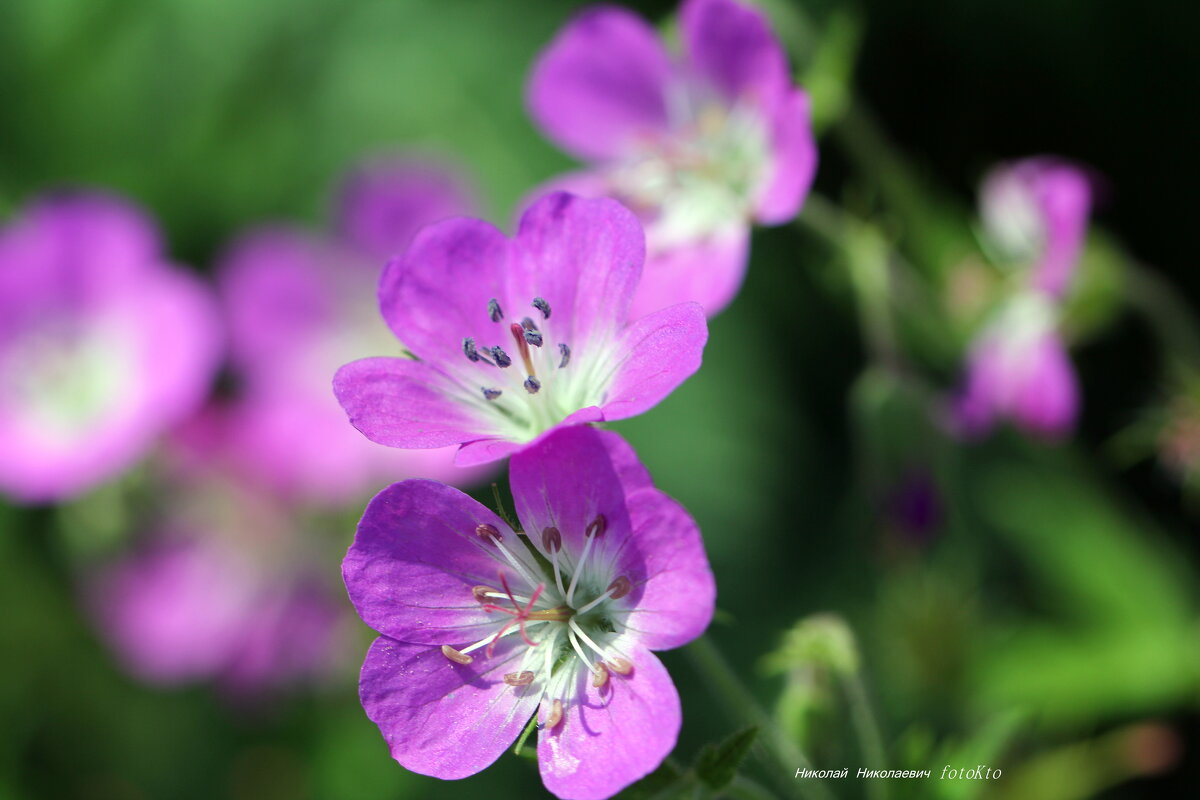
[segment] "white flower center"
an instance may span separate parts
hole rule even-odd
[[[549,304],[539,296],[531,301],[533,314],[514,321],[506,318],[497,299],[490,300],[488,313],[495,326],[497,341],[486,343],[470,338],[463,339],[463,354],[472,367],[455,370],[472,405],[485,408],[495,421],[497,432],[505,438],[519,442],[527,442],[553,427],[576,410],[604,402],[605,390],[613,374],[613,367],[603,355],[611,350],[602,340],[589,342],[590,353],[576,351],[554,328]]]
[[[680,92],[672,104],[672,133],[647,143],[625,159],[613,165],[609,177],[615,194],[647,219],[647,239],[653,249],[664,250],[705,237],[735,220],[744,219],[752,215],[754,199],[766,176],[770,155],[767,133],[760,115],[753,109],[737,106],[731,108],[712,100],[699,100],[691,94]]]
[[[504,675],[504,681],[519,691],[541,693],[541,725],[552,728],[559,723],[577,692],[581,673],[590,673],[593,686],[604,686],[611,672],[628,675],[632,668],[630,660],[614,644],[624,631],[629,612],[619,601],[633,588],[627,576],[614,576],[616,566],[602,543],[608,526],[604,517],[599,515],[586,529],[584,550],[573,560],[562,548],[562,538],[557,528],[548,528],[541,534],[543,549],[550,554],[547,559],[525,542],[509,543],[492,525],[480,524],[475,533],[498,551],[515,573],[511,580],[501,572],[497,586],[474,586],[471,593],[485,611],[498,617],[496,631],[460,650],[444,644],[441,651],[455,663],[470,664],[481,650],[489,658],[498,640],[508,637],[520,637],[518,666]]]

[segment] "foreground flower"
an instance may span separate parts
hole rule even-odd
[[[1060,300],[1068,289],[1085,241],[1092,196],[1089,177],[1082,168],[1053,157],[1036,157],[998,166],[987,175],[981,190],[981,213],[987,232],[1003,256],[1026,267],[1031,287]]]
[[[558,426],[632,417],[654,406],[699,367],[707,333],[703,310],[694,303],[680,304],[627,323],[629,303],[642,271],[644,236],[635,216],[610,199],[582,199],[560,192],[543,198],[526,212],[512,241],[489,223],[464,217],[432,225],[417,236],[407,253],[387,266],[380,289],[381,311],[398,339],[419,359],[369,358],[346,365],[337,374],[333,388],[354,426],[375,442],[402,448],[432,448],[461,443],[455,463],[468,466],[501,459]]]
[[[511,487],[525,533],[519,535],[488,509],[454,489],[424,480],[392,485],[369,504],[342,568],[350,596],[362,619],[382,634],[370,648],[361,674],[360,693],[366,713],[379,726],[395,758],[410,770],[446,779],[464,778],[490,765],[536,716],[540,772],[548,789],[561,798],[606,798],[653,770],[673,749],[682,720],[678,695],[661,662],[649,651],[677,647],[700,635],[712,617],[715,588],[697,528],[685,510],[656,489],[630,447],[614,434],[580,426],[559,431],[511,460]]]
[[[42,199],[0,233],[0,442],[0,490],[29,503],[70,498],[119,473],[143,455],[161,432],[199,406],[207,390],[219,359],[219,322],[209,295],[197,280],[167,264],[153,223],[124,201],[104,195],[75,193]]]
[[[1077,380],[1064,344],[1058,332],[1058,310],[1053,301],[1041,292],[1031,291],[1014,298],[981,334],[970,352],[964,389],[956,404],[955,414],[958,431],[969,438],[984,435],[1001,419],[1008,419],[1030,433],[1047,438],[1057,438],[1067,434],[1073,428],[1079,405]]]
[[[401,452],[369,442],[351,428],[329,387],[336,368],[355,358],[402,352],[375,310],[379,272],[390,256],[403,251],[419,227],[464,212],[470,205],[469,195],[455,174],[442,167],[406,160],[375,162],[353,172],[340,193],[336,236],[322,236],[283,226],[259,228],[242,236],[225,256],[217,271],[230,325],[230,346],[239,392],[224,414],[226,425],[236,428],[225,436],[239,469],[279,494],[309,502],[338,503],[370,493],[401,477],[425,477],[445,480],[470,478],[453,467],[453,449]]]
[[[687,0],[680,11],[683,57],[673,58],[650,25],[629,11],[607,5],[585,10],[570,23],[539,58],[528,84],[528,104],[532,115],[552,141],[591,165],[587,171],[562,178],[554,186],[581,194],[613,196],[638,212],[647,228],[648,266],[633,306],[639,315],[685,300],[698,301],[713,315],[730,302],[740,288],[748,258],[750,223],[779,224],[795,217],[810,186],[817,162],[806,93],[792,85],[786,55],[761,13],[733,0]]]

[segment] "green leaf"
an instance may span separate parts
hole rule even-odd
[[[694,769],[697,777],[712,789],[721,789],[733,781],[739,766],[749,751],[758,733],[758,726],[750,726],[734,734],[719,744],[706,746],[699,754]]]

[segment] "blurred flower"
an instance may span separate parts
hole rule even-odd
[[[1036,157],[998,166],[985,178],[981,191],[981,214],[988,234],[1004,256],[1013,261],[1032,266],[1028,276],[1032,287],[1060,300],[1068,289],[1085,241],[1092,196],[1089,179],[1083,168],[1053,157]]]
[[[447,780],[472,775],[495,761],[536,713],[540,770],[547,788],[560,798],[606,798],[653,770],[673,748],[681,725],[680,701],[670,678],[651,650],[679,647],[702,633],[713,614],[715,588],[696,524],[681,507],[658,490],[630,447],[615,434],[579,426],[559,431],[511,459],[511,487],[525,533],[518,534],[492,512],[456,490],[430,482],[410,481],[391,486],[369,504],[343,568],[351,599],[365,621],[382,634],[369,649],[359,690],[368,716],[379,725],[396,759],[407,768]]]
[[[1091,204],[1090,179],[1082,168],[1052,157],[1036,157],[999,166],[988,175],[981,190],[981,214],[990,238],[1005,259],[1024,265],[1017,294],[1004,302],[978,335],[969,353],[965,384],[953,408],[953,428],[969,438],[987,433],[1000,418],[1007,418],[1031,434],[1054,439],[1068,434],[1074,426],[1079,404],[1077,380],[1059,329],[1063,300],[1070,287],[1085,240]]]
[[[226,410],[224,424],[235,429],[224,436],[239,469],[283,496],[331,504],[356,499],[404,476],[467,481],[476,475],[457,471],[452,467],[453,449],[401,452],[369,442],[348,425],[330,386],[338,366],[359,357],[396,352],[400,349],[375,311],[377,279],[387,258],[404,249],[420,226],[464,212],[473,204],[459,178],[448,169],[410,160],[373,162],[353,172],[340,193],[338,234],[326,238],[285,227],[260,228],[247,233],[234,244],[219,267],[219,281],[230,324],[231,355],[238,382],[238,395]]]
[[[225,486],[218,491],[192,489],[191,503],[181,499],[171,517],[137,549],[98,571],[91,581],[88,600],[100,630],[131,674],[152,684],[169,685],[214,680],[235,697],[250,699],[271,688],[321,677],[329,672],[342,648],[335,646],[343,618],[335,590],[320,579],[314,554],[307,554],[291,517],[282,509]]]
[[[965,385],[954,406],[954,429],[969,438],[986,434],[1001,418],[1010,420],[1029,433],[1049,438],[1056,438],[1068,434],[1074,426],[1079,404],[1077,380],[1064,344],[1057,330],[1058,310],[1053,300],[1037,291],[1019,295],[1011,300],[976,340],[969,355]]]
[[[82,193],[44,197],[0,233],[0,442],[0,490],[26,502],[55,501],[75,496],[110,478],[137,461],[167,427],[197,408],[208,389],[219,357],[219,323],[211,299],[196,279],[168,265],[152,221],[120,198]]]
[[[687,0],[679,12],[684,53],[677,59],[667,52],[653,28],[630,11],[604,5],[580,13],[541,55],[530,78],[527,97],[531,114],[549,137],[566,150],[591,164],[588,170],[562,177],[552,186],[587,196],[610,195],[637,211],[647,229],[648,265],[633,304],[635,317],[686,300],[698,301],[713,315],[725,307],[739,290],[747,264],[751,221],[777,225],[795,217],[810,186],[818,162],[806,93],[792,85],[786,55],[761,13],[732,0]]]
[[[469,466],[501,459],[558,426],[627,418],[652,408],[698,368],[708,333],[702,309],[694,303],[680,304],[628,323],[629,301],[638,283],[644,255],[643,233],[635,216],[611,199],[580,199],[560,192],[543,198],[524,213],[517,236],[511,241],[489,223],[472,219],[453,219],[426,228],[405,255],[389,263],[380,286],[381,309],[393,332],[420,359],[368,358],[344,366],[335,377],[334,390],[354,425],[373,441],[400,448],[429,448],[461,443],[455,463]]]

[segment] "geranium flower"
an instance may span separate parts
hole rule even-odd
[[[0,442],[0,490],[28,502],[56,501],[78,495],[133,464],[166,428],[194,410],[206,394],[219,357],[220,327],[213,301],[197,279],[168,265],[153,223],[121,199],[100,194],[74,194],[43,198],[0,233]]]
[[[673,58],[650,25],[629,11],[608,5],[587,9],[572,20],[539,57],[528,83],[527,102],[533,117],[552,141],[590,165],[587,170],[553,181],[552,186],[588,196],[611,195],[636,211],[647,227],[648,266],[634,303],[635,316],[686,300],[699,301],[711,315],[723,309],[738,292],[746,270],[751,223],[780,224],[795,217],[812,182],[817,160],[806,94],[792,84],[786,54],[761,13],[732,0],[687,0],[679,12],[683,54]]]
[[[579,425],[558,431],[511,459],[511,487],[524,533],[516,533],[494,513],[455,489],[427,481],[408,481],[390,486],[369,504],[342,568],[350,597],[365,622],[382,634],[369,649],[360,679],[360,696],[368,716],[379,726],[395,757],[407,769],[445,779],[463,778],[491,765],[536,715],[539,766],[545,786],[559,798],[606,798],[653,770],[672,751],[682,721],[676,688],[652,650],[677,647],[700,635],[712,618],[715,588],[696,525],[681,507],[656,489],[630,447],[614,434]]]
[[[1092,199],[1091,182],[1085,170],[1062,159],[1045,156],[1025,159],[996,167],[985,178],[981,191],[981,215],[988,234],[1003,256],[1027,269],[1030,286],[1060,300],[1067,290],[1084,245]]]
[[[999,419],[1008,419],[1030,433],[1047,438],[1060,438],[1073,428],[1079,405],[1077,379],[1058,329],[1058,308],[1052,299],[1040,291],[1028,291],[1011,300],[982,332],[969,353],[965,385],[954,406],[954,423],[958,432],[971,438],[987,434]]]
[[[351,428],[329,386],[337,368],[355,358],[403,352],[377,313],[376,290],[384,263],[406,247],[421,226],[465,212],[472,204],[463,182],[447,168],[407,159],[370,162],[352,173],[339,193],[336,233],[321,235],[285,226],[261,227],[240,236],[218,266],[218,281],[230,325],[230,349],[239,392],[223,413],[230,458],[240,471],[282,496],[329,505],[368,495],[401,476],[464,481],[477,476],[453,467],[453,448],[406,453],[369,442]]]
[[[634,214],[611,199],[585,200],[561,192],[543,198],[526,212],[512,241],[489,223],[463,217],[424,228],[405,255],[387,265],[380,288],[382,314],[397,337],[417,358],[369,358],[342,367],[334,381],[334,390],[354,426],[375,442],[401,448],[430,448],[462,443],[455,462],[463,467],[501,459],[558,426],[626,418],[653,407],[699,367],[707,333],[703,310],[694,303],[679,304],[628,323],[628,307],[642,270],[645,238]]]

